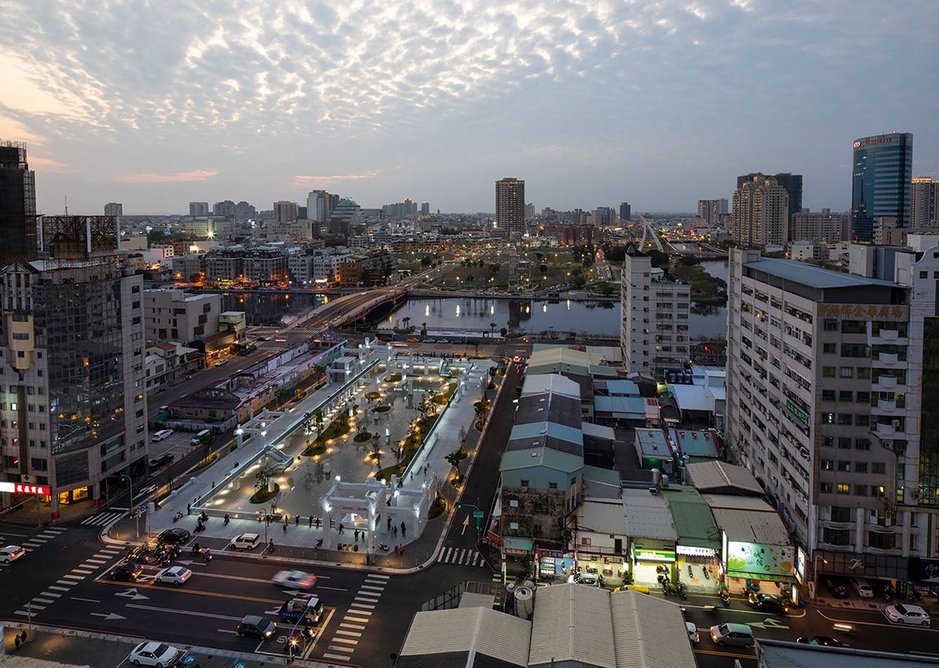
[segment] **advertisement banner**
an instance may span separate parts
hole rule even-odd
[[[915,557],[910,559],[910,576],[912,581],[923,583],[939,583],[939,559],[919,558]]]
[[[766,545],[755,543],[747,543],[728,540],[726,557],[728,574],[732,576],[736,573],[744,573],[751,578],[758,578],[762,576],[793,576],[794,572],[795,552],[793,546],[777,545]]]
[[[21,483],[5,482],[0,482],[0,492],[8,492],[20,494],[41,495],[46,496],[51,494],[50,486]]]

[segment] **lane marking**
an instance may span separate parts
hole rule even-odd
[[[45,604],[51,604],[55,602],[54,600],[41,598],[37,596],[32,599],[33,603],[34,602]]]
[[[343,591],[350,591],[346,588],[335,587],[323,586],[317,586],[316,589],[319,590]]]
[[[358,640],[337,637],[333,637],[331,642],[335,642],[342,643],[354,646],[358,644]]]
[[[345,656],[328,653],[323,653],[323,658],[345,661],[349,659],[349,657]],[[335,648],[337,651],[343,648]],[[333,647],[329,649],[334,649]]]
[[[129,603],[124,607],[130,608],[175,614],[179,614],[212,619],[220,619],[228,621],[241,621],[243,617],[238,617],[193,611],[182,609],[164,608],[160,607]]]
[[[66,592],[70,591],[70,587],[64,587],[52,585],[50,585],[50,586],[46,588],[56,591],[62,592]]]
[[[85,598],[77,597],[68,597],[74,600],[82,601],[86,602],[101,603],[101,601],[96,599]]]
[[[364,625],[351,624],[346,622],[343,622],[338,625],[342,628],[346,628],[361,631],[365,630],[366,626]]]

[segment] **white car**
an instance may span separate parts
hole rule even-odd
[[[911,625],[929,626],[931,622],[930,618],[926,610],[919,606],[907,604],[899,604],[895,605],[885,606],[884,613],[890,622]]]
[[[261,538],[259,534],[253,533],[243,533],[231,540],[230,547],[234,549],[252,550],[260,544]]]
[[[688,633],[691,643],[697,645],[700,641],[700,635],[698,630],[696,626],[693,622],[686,621],[685,624],[687,633]]]
[[[154,642],[142,642],[136,646],[128,656],[128,660],[135,666],[154,666],[158,668],[170,668],[180,655],[180,651],[176,648],[164,643]]]
[[[305,590],[310,589],[315,585],[317,580],[316,576],[302,571],[294,570],[284,570],[277,573],[273,576],[272,582],[279,586],[284,588]]]
[[[25,548],[17,545],[7,545],[0,549],[0,563],[11,563],[25,556],[26,552]]]
[[[586,572],[581,573],[575,573],[569,576],[567,582],[572,583],[595,587],[601,587],[603,583],[603,580],[601,576],[597,574]]]
[[[181,566],[173,566],[159,571],[154,578],[154,583],[167,584],[172,584],[178,586],[182,585],[190,579],[192,575],[191,570]]]
[[[162,441],[168,438],[175,433],[173,429],[164,429],[156,432],[151,435],[151,442],[157,443]]]

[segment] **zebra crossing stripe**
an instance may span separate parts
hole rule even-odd
[[[341,634],[345,636],[349,636],[355,638],[359,638],[362,636],[362,632],[343,630],[345,629],[337,629],[336,634]]]
[[[387,581],[391,577],[383,574],[370,574],[365,578],[368,579],[379,579]]]
[[[50,604],[54,603],[54,600],[50,599],[46,599],[38,597],[36,597],[31,600],[34,602],[45,604]]]
[[[367,617],[371,616],[372,613],[370,611],[360,610],[350,610],[346,613],[346,619],[350,619],[349,615],[359,615]],[[369,619],[354,619],[351,621],[356,621],[367,622]]]
[[[384,586],[373,586],[365,584],[360,587],[360,590],[367,590],[376,591],[380,593],[383,592]]]
[[[335,642],[347,644],[354,646],[357,645],[358,641],[357,639],[350,639],[338,637],[333,637],[332,642]]]
[[[324,652],[323,657],[328,659],[341,660],[343,661],[348,659],[349,657],[329,653],[325,653]]]
[[[339,624],[340,628],[345,628],[357,630],[365,630],[365,625],[359,624],[351,624],[344,621]]]
[[[70,589],[70,587],[65,587],[53,585],[51,585],[47,588],[49,589],[62,592],[68,592]],[[69,583],[67,584],[71,584],[73,583]]]

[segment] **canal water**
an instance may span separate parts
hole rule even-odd
[[[618,302],[550,300],[492,299],[477,297],[449,298],[411,299],[379,324],[379,329],[390,329],[409,318],[408,325],[419,331],[425,322],[429,335],[436,331],[498,332],[503,328],[530,333],[563,332],[618,338],[620,329],[620,306]],[[229,293],[223,295],[223,310],[245,311],[248,325],[278,326],[285,319],[295,317],[323,303],[325,296],[316,294],[288,294],[272,292],[259,294]],[[707,338],[724,338],[726,334],[726,307],[694,304],[690,319],[690,335],[692,339]],[[700,264],[710,275],[727,280],[727,261],[705,261]]]

